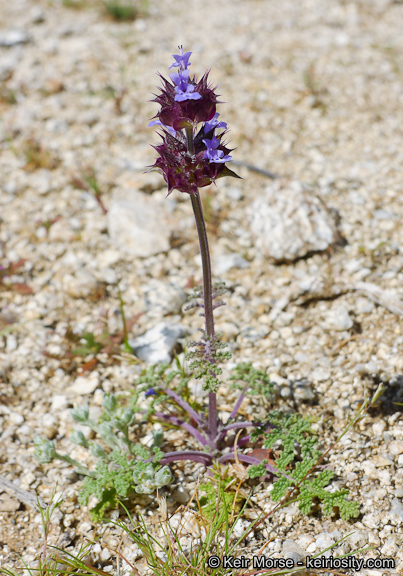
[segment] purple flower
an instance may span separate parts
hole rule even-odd
[[[148,396],[156,395],[156,394],[155,390],[151,387],[145,392],[145,397],[150,397]]]
[[[170,126],[164,125],[159,119],[151,121],[148,125],[148,127],[151,127],[155,125],[159,125],[160,126],[166,130],[173,136],[177,135],[176,134],[176,130],[175,130]]]
[[[205,123],[204,130],[205,134],[207,134],[212,130],[223,128],[223,129],[227,129],[227,123],[219,121],[218,122],[219,113],[216,113],[213,118]]]
[[[188,70],[182,70],[178,73],[174,73],[170,74],[170,77],[174,83],[176,87],[175,89],[176,93],[174,100],[180,102],[187,100],[198,100],[202,97],[199,93],[195,92],[195,88],[193,84],[189,84],[189,74],[190,74]]]
[[[158,103],[161,107],[160,112],[156,115],[163,124],[171,126],[176,130],[180,130],[189,126],[202,122],[206,122],[212,119],[216,111],[217,96],[207,81],[208,75],[207,72],[198,82],[189,78],[186,90],[188,95],[196,93],[200,95],[200,99],[190,98],[182,100],[177,100],[176,97],[181,95],[177,91],[177,86],[171,83],[161,76],[164,86],[160,89],[160,93],[153,101]],[[189,92],[191,85],[193,88],[193,92]]]
[[[183,48],[184,47],[180,46],[178,47],[181,53],[178,55],[173,55],[175,62],[168,68],[170,69],[174,67],[178,67],[181,70],[186,70],[189,65],[190,67],[189,59],[192,52],[189,52],[183,53]]]
[[[229,161],[233,158],[229,155],[225,155],[225,151],[218,148],[220,144],[220,139],[213,136],[211,140],[205,138],[203,141],[207,149],[204,154],[204,158],[209,160],[209,162],[214,163],[226,163],[224,162]]]

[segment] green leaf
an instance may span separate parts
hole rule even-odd
[[[268,460],[262,460],[259,464],[255,465],[251,465],[248,469],[248,477],[252,479],[260,477],[265,475],[267,471],[266,466],[265,466],[268,462]]]

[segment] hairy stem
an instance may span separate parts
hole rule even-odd
[[[214,335],[213,301],[212,296],[212,281],[210,257],[208,243],[207,235],[202,208],[199,192],[195,195],[191,195],[192,206],[194,214],[198,235],[202,262],[203,280],[203,294],[204,304],[205,326],[207,337],[212,339]],[[216,392],[209,392],[208,423],[208,433],[211,441],[215,440],[217,433],[217,420],[218,416],[217,411]]]
[[[207,234],[205,224],[199,191],[196,195],[191,194],[191,199],[198,235],[202,262],[203,280],[203,295],[204,303],[205,325],[206,332],[208,337],[212,338],[214,334],[213,302],[212,295],[212,281],[210,257]]]
[[[213,306],[211,265],[207,234],[199,191],[196,195],[191,194],[191,199],[198,235],[202,263],[203,279],[203,295],[204,305],[205,327],[207,337],[212,340],[214,337],[214,327]],[[217,434],[218,419],[216,393],[211,391],[209,395],[208,420],[208,432],[211,443],[216,440]],[[193,133],[191,128],[186,129],[188,152],[194,155],[194,150]]]

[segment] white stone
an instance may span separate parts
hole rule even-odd
[[[18,426],[22,424],[24,421],[24,416],[20,414],[15,412],[11,412],[9,415],[9,419],[10,423]]]
[[[240,254],[234,253],[229,254],[222,254],[213,259],[213,266],[215,273],[219,275],[224,274],[233,268],[244,269],[248,268],[250,265],[248,261],[243,258]]]
[[[12,47],[18,44],[23,44],[29,42],[29,37],[25,31],[20,29],[11,29],[7,30],[0,30],[0,47]]]
[[[52,411],[59,411],[63,410],[67,408],[69,402],[66,396],[57,394],[52,397],[51,407]]]
[[[144,293],[145,307],[149,316],[154,318],[172,314],[179,314],[183,306],[187,300],[187,296],[182,287],[168,281],[161,281],[153,279],[145,287]]]
[[[97,371],[93,371],[89,377],[85,377],[81,376],[76,379],[73,385],[66,389],[66,393],[70,395],[81,395],[92,394],[96,390],[99,385],[99,375]]]
[[[391,513],[397,515],[402,521],[403,519],[403,505],[401,501],[396,498],[393,498],[392,503],[391,509]]]
[[[129,340],[129,344],[133,349],[133,353],[142,360],[151,364],[165,362],[169,362],[173,351],[179,339],[184,338],[189,330],[183,326],[176,324],[171,325],[161,322],[142,335],[134,339]]]
[[[333,545],[335,541],[333,537],[330,533],[326,532],[322,532],[324,533],[319,534],[317,538],[316,539],[316,545],[320,550],[324,550],[329,547]],[[323,555],[323,556],[328,557],[331,555],[331,550],[327,550]]]
[[[164,203],[144,193],[133,190],[124,190],[114,196],[108,214],[108,231],[114,245],[129,257],[141,257],[145,258],[163,252],[167,252],[170,247],[169,239],[173,230],[173,222]]]
[[[65,220],[61,219],[54,223],[50,228],[48,236],[49,237],[49,241],[54,242],[65,242],[69,243],[78,235],[72,228],[70,224]]]
[[[325,322],[327,328],[333,330],[340,331],[349,330],[353,325],[353,321],[349,314],[347,309],[343,305],[328,311]]]
[[[104,561],[108,560],[111,556],[111,553],[109,549],[105,548],[104,548],[101,553],[101,559]]]
[[[99,288],[99,283],[93,275],[84,269],[79,269],[74,275],[66,274],[63,278],[63,286],[66,292],[73,298],[86,298],[93,294],[95,294]]]
[[[357,298],[355,305],[357,314],[366,314],[372,312],[375,306],[373,302],[372,302],[366,298],[360,297],[361,298]]]
[[[399,440],[394,440],[389,444],[388,449],[388,451],[394,456],[403,454],[403,441]]]
[[[255,200],[248,209],[248,215],[252,233],[257,248],[264,256],[269,257],[278,262],[295,260],[313,252],[326,250],[330,245],[339,240],[339,236],[333,216],[323,201],[313,194],[305,190],[302,184],[296,181],[287,182],[283,180],[276,180],[266,188],[264,193]]]

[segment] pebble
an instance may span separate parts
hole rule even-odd
[[[305,401],[309,402],[315,399],[315,393],[313,389],[312,384],[306,380],[301,380],[293,383],[293,395],[296,401]]]
[[[107,267],[106,267],[99,270],[99,280],[100,280],[106,284],[110,285],[114,285],[118,283],[118,278],[117,274],[114,269]]]
[[[369,536],[367,531],[363,530],[356,530],[349,536],[348,541],[350,544],[352,550],[363,548],[368,542]]]
[[[395,497],[392,499],[391,512],[391,513],[397,515],[403,522],[403,506],[402,502]]]
[[[282,551],[283,556],[287,559],[293,559],[295,564],[301,560],[305,557],[305,553],[301,546],[295,541],[290,539],[286,539],[283,544]]]
[[[391,558],[395,557],[398,547],[394,539],[395,538],[390,537],[385,540],[385,541],[381,549],[380,550],[381,555],[388,558],[393,557]]]
[[[319,534],[316,539],[316,546],[321,550],[323,550],[331,546],[335,543],[335,541],[333,537],[330,533],[326,532],[322,532],[324,533]],[[332,552],[331,550],[327,550],[323,555],[324,557],[328,557],[330,556]]]
[[[28,35],[24,30],[14,29],[10,29],[8,30],[0,30],[0,47],[7,47],[7,48],[15,46],[19,44],[23,44],[28,43],[30,39]]]
[[[375,530],[377,530],[379,526],[380,522],[380,517],[378,513],[369,513],[364,516],[362,520],[362,523],[369,528]],[[402,512],[403,510],[403,505],[402,507]]]
[[[82,522],[78,525],[77,529],[79,533],[89,537],[92,532],[92,526],[89,522],[85,521],[83,522]]]
[[[330,371],[323,368],[318,367],[313,370],[311,374],[311,377],[314,382],[323,382],[327,381],[330,377],[331,375]]]
[[[60,411],[65,410],[68,406],[69,402],[68,398],[64,395],[61,395],[57,394],[52,397],[51,406],[52,411]]]
[[[144,297],[145,307],[150,318],[159,318],[162,316],[173,314],[179,314],[183,306],[187,300],[187,296],[183,288],[171,282],[157,280],[153,279],[144,287]]]
[[[386,423],[383,421],[379,421],[381,422],[375,422],[372,426],[372,430],[374,435],[377,436],[382,436],[386,428]]]
[[[276,262],[293,261],[310,253],[325,250],[340,238],[333,216],[323,201],[305,189],[299,181],[286,181],[278,179],[265,189],[264,193],[253,201],[248,210],[248,214],[251,231],[257,248],[262,255],[271,258]]]
[[[251,264],[240,255],[236,253],[231,254],[224,254],[220,255],[213,260],[215,273],[219,275],[225,274],[225,273],[234,268],[241,269],[247,269]]]
[[[20,414],[15,412],[11,412],[9,415],[9,422],[14,425],[18,426],[22,424],[24,421],[24,416]]]
[[[325,320],[325,324],[326,328],[333,330],[339,331],[343,331],[348,330],[352,327],[354,323],[352,319],[349,314],[348,310],[345,307],[341,306],[333,309],[327,312]]]
[[[73,230],[69,222],[63,220],[59,220],[53,224],[50,228],[48,236],[50,242],[65,242],[69,243],[77,236],[77,232]]]
[[[374,303],[369,300],[361,297],[356,300],[355,304],[355,308],[356,314],[366,314],[370,313],[374,310],[375,306]]]
[[[239,333],[239,327],[235,324],[231,322],[225,322],[221,323],[220,321],[219,328],[219,332],[223,334],[223,342],[227,342],[236,338]]]
[[[102,560],[102,561],[106,561],[111,557],[111,553],[109,549],[108,548],[104,548],[101,553],[100,556]]]
[[[89,377],[80,376],[75,380],[74,384],[66,389],[66,393],[71,396],[78,395],[83,395],[92,394],[98,387],[100,383],[99,374],[97,371],[92,371]]]
[[[190,496],[187,490],[186,491],[183,487],[179,487],[176,491],[173,492],[172,496],[175,500],[177,502],[181,504],[186,504],[190,501]]]
[[[146,258],[162,252],[168,252],[170,245],[170,238],[174,225],[168,211],[163,202],[142,192],[134,190],[125,190],[123,195],[122,191],[114,195],[107,217],[108,225],[108,230],[112,243],[128,257],[139,257]]]
[[[15,512],[19,509],[20,505],[19,501],[13,498],[6,493],[2,493],[1,495],[0,493],[0,512]]]
[[[141,335],[133,339],[129,339],[129,344],[132,348],[135,355],[140,359],[151,364],[166,362],[170,362],[172,358],[172,354],[180,339],[184,338],[188,332],[187,328],[178,324],[174,324],[170,325],[166,323],[161,322]]]
[[[373,461],[374,461],[376,467],[379,468],[391,466],[393,465],[393,461],[388,457],[385,455],[379,454],[375,456],[374,457]]]
[[[63,286],[68,295],[76,299],[82,298],[84,299],[97,294],[100,289],[100,285],[94,276],[89,272],[83,269],[79,269],[74,275],[66,274],[63,278]]]
[[[394,456],[403,454],[403,441],[399,440],[394,440],[389,444],[388,449],[388,451]]]
[[[44,436],[49,439],[53,439],[56,435],[58,431],[57,422],[56,417],[52,414],[47,413],[43,416],[41,420],[41,429]]]

